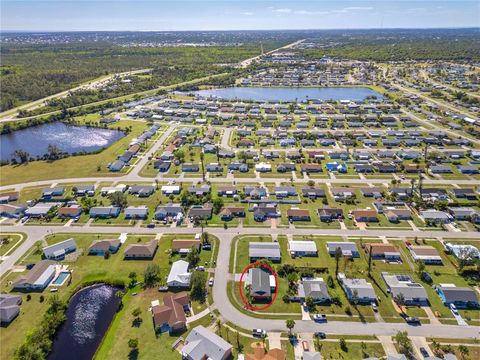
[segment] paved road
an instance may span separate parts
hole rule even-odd
[[[178,233],[179,234],[194,234],[199,232],[200,228],[175,227],[177,228],[163,227],[152,228],[140,227],[94,226],[72,226],[68,227],[58,226],[52,226],[30,225],[18,226],[6,225],[0,227],[2,232],[22,232],[28,235],[27,240],[18,247],[0,266],[0,276],[4,274],[36,241],[41,239],[47,234],[63,232],[74,233],[125,233],[148,234]],[[222,239],[222,243],[230,238],[240,234],[261,235],[296,235],[300,236],[327,235],[365,237],[379,237],[381,236],[402,238],[406,236],[410,237],[449,238],[453,237],[452,233],[441,231],[381,230],[354,230],[332,229],[316,229],[272,228],[268,227],[256,228],[242,227],[244,228],[231,228],[227,229],[219,228],[207,228],[208,232]],[[462,232],[454,234],[454,238],[480,241],[480,233],[476,232]],[[227,262],[230,252],[229,247],[226,251]]]
[[[90,182],[95,184],[97,181],[106,182],[154,182],[157,178],[160,182],[179,181],[179,177],[172,177],[159,175],[156,177],[143,177],[132,172],[122,176],[74,178],[56,179],[27,182],[25,183],[0,186],[0,191],[14,189],[18,191],[24,188],[29,187],[50,186],[51,184],[84,183]],[[303,184],[313,179],[317,184],[382,184],[389,183],[392,179],[384,178],[386,179],[370,178],[365,179],[355,178],[314,178],[310,179],[304,178],[297,178],[294,182]],[[460,180],[444,179],[425,179],[421,182],[425,185],[467,185],[478,186],[479,181],[474,179],[470,180],[464,179]],[[261,181],[266,183],[289,182],[285,179],[275,178],[261,177]],[[247,178],[235,177],[234,180],[237,183],[251,183],[259,180],[251,177]],[[196,183],[202,180],[201,176],[195,177],[182,178],[180,182],[187,183]],[[229,181],[222,177],[211,177],[207,180],[213,183],[224,183]],[[409,186],[409,180],[407,179],[402,182]]]
[[[305,41],[305,39],[302,39],[284,46],[267,52],[261,55],[248,59],[244,60],[239,63],[239,67],[244,68],[248,67],[249,65],[255,61],[260,59],[263,56],[271,54],[280,50],[285,49],[291,48]]]
[[[321,331],[331,334],[358,335],[393,335],[400,331],[406,331],[412,336],[419,336],[423,337],[435,335],[439,337],[456,338],[470,338],[477,337],[479,328],[474,326],[434,325],[427,324],[419,326],[412,326],[405,323],[370,323],[331,321],[324,324],[319,324],[312,321],[296,320],[295,332],[310,332]],[[287,331],[284,320],[268,320],[250,317],[240,312],[228,301],[227,288],[230,250],[233,238],[233,234],[227,234],[221,237],[219,255],[215,272],[215,281],[213,289],[213,296],[215,303],[223,318],[246,329],[262,328],[268,331]],[[275,231],[269,228],[270,232]]]

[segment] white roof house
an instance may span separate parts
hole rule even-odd
[[[43,248],[43,253],[47,259],[57,260],[63,258],[68,253],[72,252],[76,250],[76,241],[72,238],[63,241]]]
[[[268,172],[272,171],[272,165],[268,163],[264,163],[262,162],[255,165],[255,170],[259,172]]]
[[[276,242],[249,242],[249,256],[251,260],[260,259],[268,259],[274,261],[279,261],[281,258],[280,245]]]
[[[180,186],[178,185],[165,185],[161,187],[162,194],[163,193],[167,195],[174,194],[179,194],[180,192]]]
[[[315,241],[288,241],[288,245],[289,251],[292,256],[316,256],[318,252],[317,247]]]
[[[169,274],[167,280],[167,286],[175,288],[179,287],[183,287],[187,288],[190,287],[191,275],[188,271],[189,263],[183,260],[179,260],[173,263]]]
[[[202,360],[206,359],[213,360],[223,360],[228,358],[232,352],[232,345],[227,342],[219,336],[200,325],[193,329],[186,338],[184,347],[182,349],[182,358],[192,360]]]

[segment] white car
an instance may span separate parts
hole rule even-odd
[[[208,284],[210,285],[208,286],[213,286],[214,282],[214,278],[212,276],[209,280]]]
[[[317,322],[326,322],[327,320],[327,318],[325,314],[317,314],[313,315],[313,320]]]
[[[458,315],[459,315],[458,311],[455,305],[454,304],[450,304],[450,308],[453,313],[453,314]]]
[[[259,337],[263,338],[266,337],[267,333],[265,330],[261,329],[253,329],[252,331],[252,335],[255,337]]]

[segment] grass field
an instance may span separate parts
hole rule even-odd
[[[0,238],[2,241],[0,247],[0,256],[4,256],[11,253],[12,252],[19,246],[23,243],[26,238],[26,234],[20,233],[0,233]]]

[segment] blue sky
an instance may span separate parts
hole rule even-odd
[[[388,0],[366,1],[324,1],[320,0],[302,1],[287,0],[273,1],[251,0],[244,1],[234,0],[212,1],[178,0],[174,1],[102,0],[78,0],[74,1],[62,0],[51,1],[35,0],[1,0],[1,30],[81,31],[106,30],[224,30],[247,29],[300,29],[399,28],[466,27],[480,27],[480,1],[451,0],[447,1],[424,0],[410,1],[404,0],[396,1]]]

